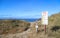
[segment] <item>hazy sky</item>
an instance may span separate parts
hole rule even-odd
[[[60,0],[0,0],[0,18],[40,18],[41,16],[41,12],[44,11],[48,11],[49,15],[60,12]]]

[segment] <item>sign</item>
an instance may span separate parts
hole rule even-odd
[[[48,25],[48,12],[46,11],[44,12],[42,12],[42,24],[44,25]]]

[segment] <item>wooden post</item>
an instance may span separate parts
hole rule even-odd
[[[46,35],[46,25],[44,25],[45,27],[44,26],[45,33]]]

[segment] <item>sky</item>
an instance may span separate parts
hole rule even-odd
[[[49,16],[56,13],[60,12],[60,0],[0,0],[0,18],[41,18],[41,16],[42,12],[47,11],[48,11],[48,14]]]

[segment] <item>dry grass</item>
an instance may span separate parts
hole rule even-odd
[[[24,21],[18,20],[0,20],[0,34],[4,34],[13,33],[22,32],[28,29],[30,25],[30,23]]]

